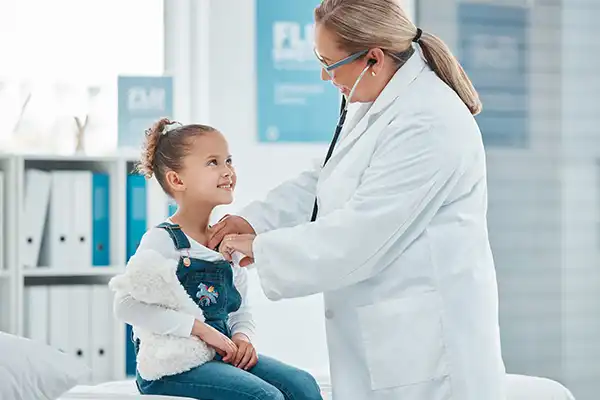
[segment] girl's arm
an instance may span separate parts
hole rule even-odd
[[[125,295],[116,295],[114,299],[114,314],[116,318],[130,325],[138,327],[157,334],[170,334],[178,336],[187,337],[193,334],[193,329],[196,321],[194,317],[186,313],[168,309],[162,307],[141,302],[135,299],[126,293]],[[151,249],[157,251],[167,258],[178,258],[179,255],[173,247],[172,241],[169,235],[165,230],[158,228],[152,228],[143,237],[137,250],[140,251]]]
[[[243,299],[240,307],[237,311],[230,314],[229,319],[229,325],[231,329],[232,335],[238,334],[244,334],[251,341],[253,341],[255,334],[255,325],[248,300],[248,274],[247,269],[235,265],[232,266],[234,275],[234,284]]]

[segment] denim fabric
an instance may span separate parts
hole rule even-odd
[[[258,363],[248,371],[243,370],[219,361],[212,361],[184,373],[149,382],[137,377],[138,387],[143,394],[178,396],[202,400],[322,400],[319,387],[315,380],[310,374],[260,354]]]

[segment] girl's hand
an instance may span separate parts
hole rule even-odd
[[[241,369],[248,370],[255,366],[258,361],[258,357],[255,349],[248,338],[244,334],[238,333],[233,336],[232,341],[237,345],[238,349],[235,357],[232,362],[232,365]]]
[[[236,251],[245,255],[246,257],[240,261],[240,266],[244,267],[254,262],[253,246],[253,242],[256,236],[253,234],[232,234],[224,237],[224,238],[219,247],[219,250],[226,260],[232,261],[232,254]]]
[[[224,362],[230,362],[236,356],[238,349],[234,342],[213,327],[203,322],[196,320],[193,327],[192,332],[193,335],[198,337],[208,345],[214,348],[216,352],[222,356]]]

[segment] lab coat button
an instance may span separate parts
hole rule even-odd
[[[334,314],[333,311],[329,310],[326,310],[325,312],[325,316],[328,320],[329,319],[333,318]]]

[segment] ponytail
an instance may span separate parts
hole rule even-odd
[[[473,116],[480,113],[482,109],[482,104],[476,91],[472,83],[456,58],[445,43],[435,35],[419,31],[415,40],[420,46],[426,61],[434,72],[450,87],[455,91],[468,108]]]

